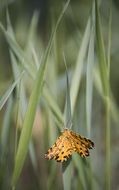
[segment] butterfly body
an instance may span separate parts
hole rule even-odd
[[[94,143],[91,140],[84,137],[74,132],[73,131],[66,128],[62,133],[57,139],[53,146],[50,148],[49,149],[45,155],[45,158],[49,160],[54,159],[58,162],[60,162],[67,161],[67,159],[74,153],[72,152],[77,152],[82,157],[90,156],[89,155],[89,149],[92,149],[94,147]]]

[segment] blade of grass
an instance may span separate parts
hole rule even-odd
[[[92,111],[92,107],[93,91],[93,77],[94,61],[94,49],[95,43],[94,45],[95,41],[94,43],[95,35],[95,5],[94,3],[92,8],[91,23],[91,30],[89,44],[88,52],[87,63],[86,80],[86,118],[87,130],[88,136],[90,139],[91,133],[91,125]],[[92,189],[94,189],[93,181],[94,183],[94,181],[92,173],[92,167],[91,160],[89,160],[89,167],[90,165],[88,172],[90,172],[90,175],[88,176],[90,185],[89,183],[90,189],[94,190]]]
[[[65,67],[66,71],[66,102],[64,110],[65,123],[65,127],[69,128],[70,129],[72,128],[72,124],[71,109],[70,93],[69,80],[68,75],[68,71],[66,61],[64,54],[63,53]],[[71,182],[72,174],[71,176],[72,168],[72,163],[70,159],[69,162],[65,163],[62,164],[63,178],[63,180],[64,190],[71,189]]]
[[[35,11],[32,17],[32,19],[30,25],[28,34],[27,41],[24,52],[27,58],[28,56],[31,61],[30,62],[31,65],[30,66],[33,70],[35,74],[38,69],[39,67],[39,65],[38,63],[40,63],[36,61],[39,59],[35,60],[34,61],[34,56],[35,52],[34,47],[35,38],[36,34],[38,21],[39,17],[39,13],[36,11]],[[34,53],[33,51],[34,49]],[[29,62],[28,63],[29,65]]]
[[[15,154],[16,156],[16,151],[18,139],[17,136],[18,138],[18,130],[17,126],[19,125],[18,120],[21,120],[22,121],[25,115],[27,107],[27,99],[25,93],[24,85],[24,81],[22,80],[19,87],[17,84],[17,96],[18,102],[17,100],[17,105],[18,109],[17,107],[16,120],[16,127],[15,131],[16,129],[15,136]],[[10,51],[11,62],[12,66],[13,74],[15,79],[17,78],[17,74],[20,73],[20,66],[17,62],[17,60],[12,51]],[[36,174],[37,169],[37,165],[35,152],[33,143],[31,140],[29,148],[29,153],[32,164],[35,174]]]
[[[13,98],[14,97],[10,96],[9,100],[8,100],[6,112],[4,116],[3,124],[2,128],[0,142],[1,140],[2,152],[2,153],[4,157],[4,153],[5,153],[8,140],[8,138],[10,127],[10,122],[11,116],[13,105]]]
[[[96,8],[95,6],[96,14],[95,12],[96,16],[96,31],[97,51],[99,62],[100,76],[102,84],[103,91],[105,96],[107,96],[109,86],[108,88],[108,75],[106,62],[106,58],[104,44],[102,34],[101,27],[100,18],[98,6],[97,0],[95,0],[95,2]]]
[[[111,188],[111,136],[110,121],[110,115],[111,117],[110,112],[110,87],[108,84],[108,91],[107,98],[108,96],[106,103],[106,114],[107,118],[106,125],[107,123],[106,136],[106,151],[107,149],[106,156],[106,164],[107,162],[106,169],[106,178],[107,184],[106,186],[108,190],[112,189]],[[107,83],[109,83],[110,75],[110,65],[111,53],[110,49],[111,51],[111,31],[112,17],[111,2],[111,0],[110,0],[110,4],[109,19],[108,34],[108,45],[107,60],[107,73],[108,71]]]
[[[70,95],[71,99],[72,117],[74,112],[76,102],[79,89],[80,85],[81,78],[83,70],[84,59],[85,59],[86,54],[88,46],[90,34],[90,18],[89,18],[84,34],[82,41],[82,42],[79,52],[76,65],[73,75],[71,83]]]
[[[20,82],[20,91],[19,88],[18,84],[17,86],[17,96],[19,100],[19,110],[20,108],[19,113],[21,116],[22,121],[26,112],[27,106],[27,99],[25,93],[24,84],[24,80],[23,80],[21,81]],[[19,65],[15,56],[13,52],[11,51],[10,50],[10,55],[12,68],[15,81],[17,78],[18,73],[20,73],[20,69],[21,71],[20,65]]]
[[[48,121],[48,127],[47,131],[48,135],[48,140],[49,144],[55,143],[53,142],[56,140],[57,136],[57,129],[55,128],[55,124],[53,116],[53,115],[47,108],[46,113],[47,111]],[[54,180],[56,185],[58,183],[58,179],[56,179],[56,168],[57,166],[55,162],[52,162],[50,166],[50,175],[48,176],[47,185],[47,189],[54,189]]]
[[[103,40],[101,26],[99,10],[97,0],[95,0],[96,20],[96,32],[97,50],[99,62],[100,75],[104,97],[106,119],[105,123],[106,127],[106,160],[105,177],[105,188],[106,190],[110,190],[111,186],[111,164],[110,159],[111,155],[110,150],[110,106],[109,89],[110,89],[109,84],[109,67],[107,63],[106,62],[106,58],[104,46],[104,42]],[[111,31],[111,28],[110,29]],[[109,58],[109,55],[108,56]]]
[[[113,118],[117,125],[118,127],[119,120],[119,116],[118,118],[119,112],[119,111],[115,101],[114,100],[113,93],[112,95],[111,88],[109,93],[110,95],[110,109],[112,117]],[[94,84],[102,99],[104,100],[104,97],[102,89],[101,82],[98,69],[96,67],[93,73],[94,77]]]
[[[71,181],[73,168],[71,167],[73,167],[71,159],[68,160],[68,161],[62,164],[62,168],[63,178],[63,184],[64,190],[70,190],[71,188]]]
[[[56,102],[54,97],[53,99],[53,96],[47,86],[48,85],[45,85],[43,91],[43,95],[49,106],[52,112],[56,118],[59,124],[58,126],[59,126],[61,130],[61,126],[65,125],[64,124],[63,115],[59,107],[58,106],[57,102]]]
[[[47,59],[53,43],[53,40],[59,24],[67,8],[70,1],[68,0],[64,6],[60,16],[59,17],[54,31],[51,36],[50,40],[46,49],[43,59],[41,60],[41,64],[37,74],[34,87],[32,92],[30,98],[27,110],[25,117],[21,134],[19,142],[16,156],[15,161],[15,165],[12,178],[12,185],[13,189],[15,188],[16,184],[21,172],[28,149],[29,142],[32,134],[32,129],[35,115],[37,104],[41,95],[42,90],[45,71],[47,63]]]
[[[109,4],[110,2],[109,11],[109,20],[108,33],[108,46],[107,57],[108,71],[108,78],[110,74],[110,62],[111,48],[111,36],[112,30],[111,32],[112,24],[112,8],[111,10],[112,6],[112,0],[110,0]]]
[[[83,190],[86,190],[87,188],[85,176],[84,170],[81,158],[80,159],[78,154],[75,154],[75,156],[74,154],[72,158],[76,168],[77,168],[78,174],[79,177],[82,184],[81,184],[83,188]]]
[[[29,152],[32,165],[35,173],[37,172],[37,170],[38,166],[36,156],[35,149],[32,139],[30,142],[29,148]]]
[[[8,99],[16,86],[20,81],[22,77],[24,72],[22,72],[17,78],[14,83],[10,86],[9,87],[0,100],[0,110],[1,110]]]
[[[1,124],[1,128],[2,126],[0,133],[1,131],[0,136],[0,188],[3,189],[8,189],[8,184],[10,183],[10,179],[11,178],[7,179],[7,183],[5,179],[8,175],[6,175],[8,169],[9,168],[5,166],[8,165],[9,161],[8,155],[9,153],[9,147],[8,149],[9,145],[8,145],[10,138],[10,131],[12,130],[11,121],[13,110],[14,101],[13,100],[13,96],[11,95],[8,100],[8,102],[7,102],[5,111],[3,120],[3,124]]]
[[[64,112],[65,118],[65,127],[66,127],[70,129],[72,128],[72,120],[71,111],[71,107],[70,92],[69,82],[68,71],[65,57],[63,54],[65,66],[66,72],[66,103]]]
[[[92,29],[90,36],[91,34],[89,44],[88,54],[87,63],[86,82],[86,115],[87,129],[88,135],[90,138],[91,124],[91,118],[92,108],[92,104],[93,88],[93,76],[94,60],[94,39],[95,35],[94,26],[94,20],[92,24],[92,28],[91,31]]]

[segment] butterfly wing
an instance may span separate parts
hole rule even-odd
[[[94,146],[94,144],[91,140],[81,136],[82,135],[77,134],[72,131],[70,131],[71,138],[72,144],[75,144],[72,146],[75,146],[75,151],[81,155],[81,157],[84,157],[89,156],[89,149],[92,149]]]
[[[45,155],[45,158],[51,160],[51,159],[55,159],[58,162],[62,162],[67,160],[72,154],[73,150],[72,145],[69,138],[67,138],[69,137],[64,134],[66,133],[62,133],[62,134],[56,141],[53,146],[49,149]]]

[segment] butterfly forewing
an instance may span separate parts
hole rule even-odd
[[[71,155],[73,151],[72,146],[70,142],[68,137],[63,133],[62,134],[59,138],[58,138],[53,146],[49,149],[45,155],[45,158],[51,160],[51,159],[55,159],[56,161],[61,162],[66,161]]]
[[[72,142],[74,145],[76,150],[75,151],[81,155],[83,157],[89,156],[89,150],[87,149],[91,149],[94,145],[94,144],[91,140],[87,139],[86,138],[81,136],[81,135],[78,134],[73,132],[74,131],[70,131],[71,138]]]

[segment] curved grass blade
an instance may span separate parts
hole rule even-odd
[[[8,141],[9,132],[10,128],[10,123],[11,115],[13,107],[13,98],[11,95],[7,103],[7,107],[3,122],[3,126],[1,131],[1,135],[0,142],[2,143],[0,143],[2,147],[2,156],[4,156],[4,152],[5,153]]]
[[[0,110],[1,110],[6,102],[13,91],[16,86],[20,81],[22,77],[24,72],[22,72],[11,86],[9,86],[9,87],[5,93],[0,100]]]
[[[14,188],[20,175],[25,159],[28,149],[29,142],[32,134],[32,130],[35,114],[37,105],[42,91],[43,83],[45,72],[46,67],[47,63],[47,59],[53,43],[53,40],[59,24],[67,8],[70,1],[68,0],[63,8],[63,9],[60,16],[59,17],[54,31],[52,34],[46,50],[43,59],[41,60],[41,64],[37,74],[36,79],[34,83],[35,84],[32,92],[30,98],[27,110],[25,117],[21,134],[19,142],[18,147],[17,153],[15,159],[15,165],[12,178],[12,187]]]

